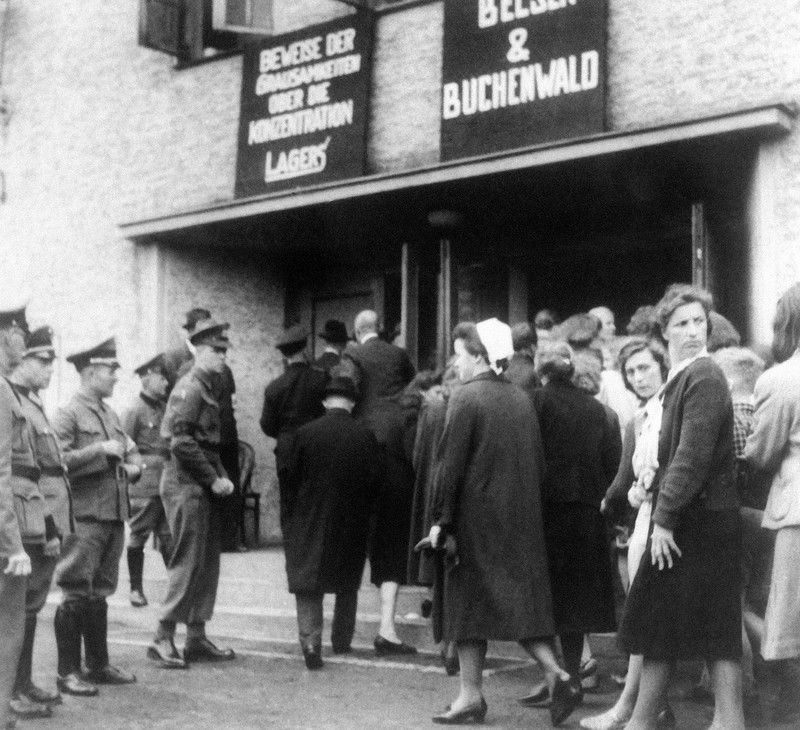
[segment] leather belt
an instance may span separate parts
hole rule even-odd
[[[25,465],[12,464],[12,470],[11,468],[12,475],[37,483],[41,475],[41,470],[37,467],[33,467]]]

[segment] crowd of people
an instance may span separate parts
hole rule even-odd
[[[702,658],[708,668],[695,687],[715,700],[712,730],[744,730],[744,715],[759,708],[759,686],[767,666],[781,677],[776,720],[800,716],[800,389],[800,283],[778,301],[771,352],[742,348],[738,334],[702,289],[676,283],[657,304],[639,307],[622,336],[608,307],[598,307],[563,320],[545,309],[530,323],[460,322],[452,332],[453,353],[444,371],[416,370],[404,348],[381,337],[377,313],[366,309],[355,317],[352,339],[345,323],[330,319],[318,334],[327,345],[318,360],[308,358],[309,331],[300,326],[289,327],[276,342],[286,370],[266,387],[259,426],[274,443],[289,591],[296,597],[299,644],[308,670],[322,669],[323,597],[336,594],[330,644],[337,655],[352,652],[359,588],[367,559],[382,611],[374,648],[378,656],[415,654],[394,623],[398,593],[405,583],[429,588],[420,610],[430,621],[448,675],[459,675],[459,692],[434,724],[482,723],[489,710],[481,683],[488,641],[516,641],[540,665],[545,679],[518,701],[528,707],[549,707],[552,723],[558,726],[580,705],[598,670],[587,636],[616,631],[630,661],[615,705],[580,722],[590,730],[673,728],[677,722],[667,696],[676,661]],[[236,654],[208,639],[205,628],[213,615],[222,549],[238,549],[241,499],[234,377],[226,363],[229,327],[200,307],[187,312],[182,346],[149,358],[136,369],[142,392],[120,418],[109,405],[119,366],[113,338],[65,358],[80,373],[80,388],[50,422],[41,402],[57,357],[49,327],[29,330],[21,304],[0,313],[0,727],[13,727],[16,717],[50,717],[61,693],[92,697],[101,685],[131,684],[137,678],[109,661],[107,598],[117,590],[120,559],[126,553],[133,606],[147,605],[142,581],[146,542],[153,534],[168,573],[168,590],[147,656],[164,669],[183,669],[196,661],[231,662]],[[34,685],[32,672],[37,618],[53,581],[62,591],[54,622],[58,659],[56,693]],[[183,651],[175,645],[176,624],[187,625]],[[619,627],[615,581],[626,595]]]

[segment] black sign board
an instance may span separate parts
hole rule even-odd
[[[363,175],[364,171],[365,142],[372,34],[371,20],[368,13],[360,13],[284,35],[271,37],[244,52],[235,197],[243,197]]]
[[[546,141],[603,132],[604,115],[606,48],[606,0],[445,0],[441,129],[441,159],[448,160],[526,146]]]

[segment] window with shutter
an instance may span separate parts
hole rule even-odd
[[[171,54],[179,57],[184,55],[183,37],[186,12],[186,4],[184,0],[141,0],[140,5],[139,44],[145,47]]]
[[[221,30],[239,33],[249,33],[261,35],[271,35],[273,30],[272,0],[213,0],[213,26],[215,30]]]

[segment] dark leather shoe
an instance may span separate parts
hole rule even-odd
[[[304,647],[303,652],[306,668],[312,671],[322,669],[324,665],[321,654],[321,650],[320,647]]]
[[[518,699],[518,703],[526,707],[543,708],[549,707],[551,699],[549,690],[546,684],[536,690],[532,691],[530,694]]]
[[[49,705],[32,701],[24,695],[20,694],[15,694],[9,702],[9,706],[12,711],[18,718],[25,719],[30,719],[47,718],[52,715],[52,711]]]
[[[20,693],[26,696],[31,701],[49,705],[55,705],[63,703],[61,695],[58,691],[50,692],[37,686],[31,681],[24,690]]]
[[[172,639],[166,638],[164,639],[154,640],[148,648],[146,653],[147,657],[155,661],[159,662],[161,667],[167,669],[188,669],[189,665],[180,655]]]
[[[557,726],[566,719],[582,703],[583,695],[579,678],[572,678],[567,681],[557,678],[552,694],[552,698],[550,708],[551,719],[553,726]]]
[[[67,675],[58,677],[56,683],[59,690],[63,693],[75,696],[90,697],[98,695],[98,688],[92,683],[87,681],[76,672],[73,672]]]
[[[472,704],[461,710],[455,711],[449,707],[446,712],[432,717],[432,722],[436,724],[455,725],[472,723],[479,724],[483,722],[488,710],[487,702],[482,698],[480,702]]]
[[[229,648],[223,649],[218,647],[214,644],[206,637],[199,638],[187,639],[184,649],[184,658],[187,662],[204,661],[215,662],[235,660],[235,654],[233,650]]]
[[[102,668],[89,670],[85,674],[85,679],[97,684],[116,685],[122,685],[136,683],[136,678],[134,674],[126,672],[109,664]]]
[[[417,653],[417,649],[402,642],[397,643],[390,641],[379,635],[373,641],[375,650],[378,656],[383,656],[388,654],[401,655],[412,655]]]

